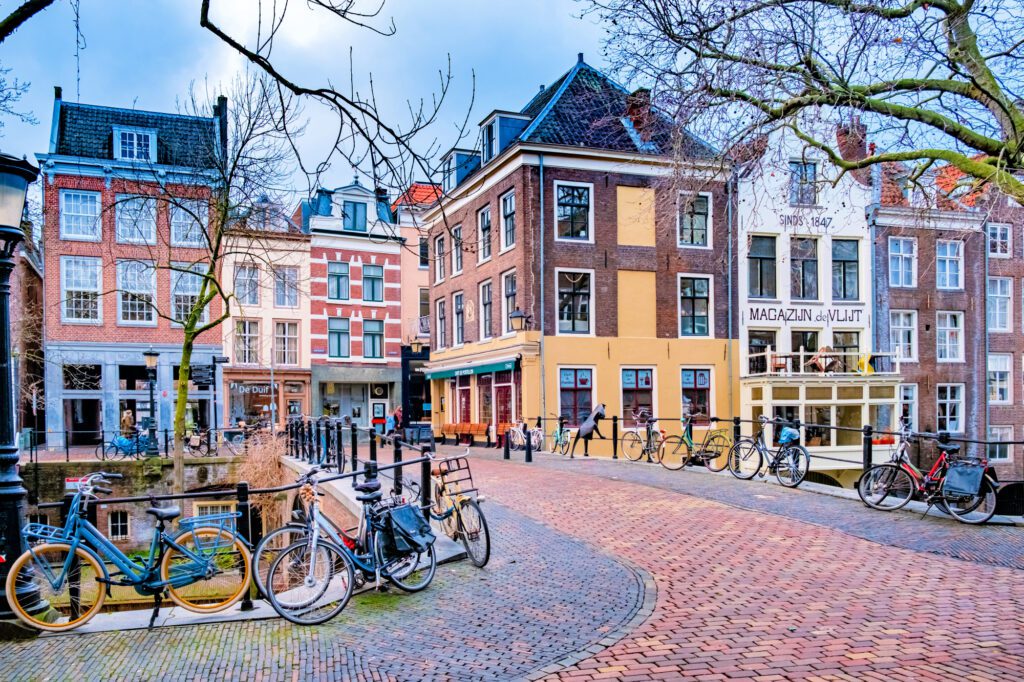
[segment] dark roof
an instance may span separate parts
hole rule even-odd
[[[80,104],[61,101],[55,154],[70,156],[113,160],[113,126],[155,129],[157,134],[156,162],[160,164],[197,168],[216,168],[216,157],[220,144],[217,138],[217,119]]]

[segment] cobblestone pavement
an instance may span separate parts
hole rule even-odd
[[[31,642],[0,643],[3,682],[75,680],[343,680],[519,679],[539,668],[584,649],[599,650],[598,642],[624,634],[644,603],[644,575],[571,538],[489,502],[485,507],[495,540],[490,564],[481,571],[467,562],[440,567],[431,588],[414,595],[396,593],[359,595],[338,618],[323,626],[302,628],[277,619],[84,635],[47,636]]]
[[[594,458],[576,458],[571,460],[564,456],[539,453],[534,455],[534,466],[637,483],[719,502],[744,509],[774,514],[839,530],[857,537],[897,547],[954,557],[973,562],[1024,569],[1024,527],[999,525],[970,526],[943,515],[928,515],[904,510],[888,513],[870,509],[857,499],[845,499],[801,489],[791,490],[761,481],[739,481],[728,475],[711,475],[702,470],[668,471],[658,465]],[[500,460],[500,451],[473,447],[473,457]],[[442,454],[465,453],[465,447],[441,446]],[[514,460],[523,461],[523,452],[512,454]]]
[[[479,458],[474,462],[474,478],[496,501],[638,564],[652,575],[657,586],[657,602],[651,617],[624,639],[576,665],[545,670],[551,679],[592,680],[734,679],[777,680],[1024,680],[1024,579],[1016,569],[967,562],[858,539],[830,527],[805,523],[784,515],[739,509],[701,498],[620,480],[576,473],[594,463],[572,464],[573,471],[561,470],[562,466],[526,465]]]

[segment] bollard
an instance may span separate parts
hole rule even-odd
[[[308,463],[312,464],[313,460],[313,424],[311,419],[305,423],[304,435],[305,439],[305,458]]]
[[[354,473],[358,470],[358,457],[357,453],[358,437],[355,425],[351,424],[349,427],[350,432],[351,468]],[[357,483],[357,477],[352,477],[353,485],[354,487]]]
[[[733,442],[735,443],[739,441],[741,437],[741,418],[737,416],[732,418],[733,426]]]
[[[429,511],[431,504],[431,488],[432,484],[431,475],[432,461],[429,459],[431,454],[431,447],[427,445],[422,448],[422,456],[426,458],[421,464],[421,500],[420,502],[423,513],[428,523],[430,522]]]
[[[364,462],[364,466],[363,470],[364,476],[364,480],[370,481],[368,480],[376,479],[377,475],[377,463],[374,461],[368,461]]]
[[[64,441],[66,458],[66,462],[70,462],[69,443],[69,432],[65,429],[64,436]]]
[[[561,442],[561,439],[568,437],[564,432],[564,427],[565,419],[563,415],[559,415],[557,419],[557,437]],[[552,451],[555,446],[553,442],[552,447]]]
[[[397,496],[401,494],[402,488],[403,469],[400,465],[393,470],[394,474],[393,479],[394,480],[393,493]],[[400,441],[397,436],[392,439],[393,443],[393,460],[395,464],[401,464],[403,457]]]
[[[507,430],[506,433],[501,436],[502,441],[503,453],[503,460],[510,460],[510,455],[509,436]]]
[[[339,473],[344,471],[345,462],[343,442],[343,433],[342,422],[339,418],[335,424],[335,440],[336,444],[335,459],[335,464]]]
[[[613,451],[613,459],[618,459],[619,437],[619,419],[618,415],[613,415],[612,420],[612,429]]]
[[[170,448],[170,435],[168,429],[164,429],[164,441],[165,457],[170,457],[169,446]]]
[[[315,420],[312,425],[313,435],[311,460],[317,464],[321,464],[321,447],[320,434],[321,436],[320,420]]]
[[[251,510],[249,500],[249,487],[247,482],[243,481],[237,484],[236,489],[236,510],[240,515],[238,518],[238,532],[244,539],[254,545],[258,542],[258,538],[251,537]],[[242,611],[252,611],[254,607],[251,596],[252,584],[245,590],[240,609]]]
[[[870,425],[865,425],[862,430],[863,434],[862,439],[862,466],[865,471],[873,464],[873,445],[872,441],[873,427]]]
[[[526,432],[525,445],[525,463],[532,463],[532,436],[531,432],[527,428]],[[525,421],[524,424],[525,427]]]
[[[377,441],[376,434],[371,434],[369,441],[369,457],[371,462],[376,466],[377,460]]]

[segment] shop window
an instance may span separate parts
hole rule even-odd
[[[637,426],[632,415],[645,411],[648,415],[653,415],[653,369],[621,369],[622,408],[623,418],[632,426]]]
[[[832,429],[828,428],[831,424],[831,405],[806,405],[805,410],[805,421],[806,425],[804,431],[806,440],[805,446],[829,447],[832,445]]]
[[[471,376],[462,376],[457,378],[456,386],[457,386],[456,392],[458,423],[468,423],[472,421],[471,414]]]
[[[515,413],[513,401],[513,371],[506,370],[494,373],[494,406],[497,424],[509,423],[513,420]]]
[[[559,372],[560,396],[560,413],[568,426],[578,426],[588,418],[593,409],[593,400],[592,369],[561,368]]]
[[[707,424],[711,415],[710,399],[711,381],[711,369],[685,369],[681,370],[681,414],[684,416],[688,414],[692,416],[692,424]]]
[[[491,424],[493,416],[493,375],[489,374],[482,374],[477,377],[479,416],[479,422]]]

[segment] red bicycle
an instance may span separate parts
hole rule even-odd
[[[937,443],[940,455],[926,475],[910,462],[909,447],[913,434],[902,419],[899,443],[890,461],[870,467],[862,474],[857,483],[857,491],[863,502],[870,507],[885,511],[900,509],[916,497],[930,505],[937,505],[959,521],[970,524],[986,523],[994,514],[996,509],[997,487],[992,477],[992,473],[984,459],[977,462],[985,471],[978,494],[965,494],[949,492],[943,484],[951,463],[959,458],[960,445],[949,443]]]

